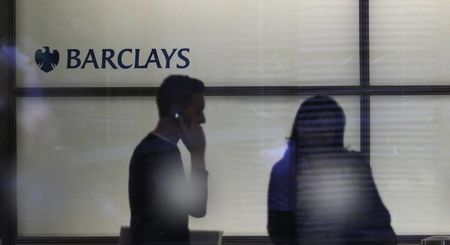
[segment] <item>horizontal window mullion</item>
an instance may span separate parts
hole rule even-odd
[[[225,87],[206,87],[205,91],[205,95],[210,96],[281,96],[325,94],[332,95],[359,95],[361,90],[358,86],[227,86]],[[108,96],[155,96],[158,90],[156,87],[82,87],[78,88],[40,87],[33,87],[29,88],[15,88],[15,95],[19,97],[84,97],[95,96],[99,97]]]
[[[364,91],[362,87],[356,86],[228,86],[224,87],[206,87],[205,95],[210,96],[280,96],[309,95],[323,94],[330,95],[362,95]],[[32,87],[30,88],[16,88],[14,92],[15,96],[22,97],[85,97],[132,96],[156,96],[158,88],[154,87],[81,87],[77,88],[41,87]],[[432,85],[424,86],[370,86],[366,87],[366,92],[370,95],[450,95],[450,86]]]

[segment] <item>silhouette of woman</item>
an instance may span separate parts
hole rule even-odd
[[[360,153],[348,151],[343,145],[343,140],[345,124],[345,116],[341,107],[331,98],[327,96],[314,96],[303,102],[296,114],[286,152],[281,160],[275,164],[272,170],[269,186],[268,209],[268,232],[274,244],[395,244],[395,234],[390,224],[390,214],[382,202],[372,177],[370,166],[366,163]]]

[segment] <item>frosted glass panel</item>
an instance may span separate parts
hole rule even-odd
[[[267,197],[267,191],[271,168],[283,155],[286,144],[286,138],[289,136],[295,114],[300,104],[307,97],[285,97],[245,98],[241,97],[219,98],[207,98],[207,117],[206,130],[208,141],[208,167],[210,171],[210,188],[208,213],[205,219],[191,219],[191,228],[224,230],[226,235],[266,235]],[[346,127],[345,144],[349,149],[359,150],[359,97],[336,97],[346,113],[348,122]]]
[[[17,168],[18,186],[18,214],[19,236],[57,235],[118,235],[120,225],[127,225],[129,221],[129,211],[127,191],[128,165],[131,154],[135,146],[152,128],[156,121],[156,108],[154,99],[144,98],[20,98],[17,104],[18,128],[17,136],[18,150]],[[224,230],[226,235],[266,235],[266,218],[267,188],[271,166],[282,156],[296,110],[304,98],[294,97],[206,97],[206,105],[207,167],[209,171],[209,191],[207,217],[200,219],[190,219],[190,229]],[[349,149],[359,150],[359,97],[338,97],[337,101],[342,105],[347,117],[345,144]],[[181,145],[182,154],[188,170],[188,154]]]
[[[450,98],[446,97],[373,97],[371,108],[372,115],[371,122],[371,157],[373,173],[381,195],[391,214],[393,228],[399,235],[428,234],[447,234],[450,229],[450,213],[448,206],[450,199],[450,163],[450,140]]]
[[[134,147],[157,120],[150,115],[155,114],[156,106],[154,100],[142,98],[136,99],[123,98],[119,99],[93,98],[74,99],[54,98],[23,98],[17,102],[17,169],[18,223],[19,235],[29,236],[40,235],[97,235],[118,234],[121,224],[129,223],[128,186],[128,164]]]
[[[17,73],[17,85],[21,87],[30,86],[64,87],[69,86],[157,86],[163,78],[172,73],[187,74],[204,80],[212,85],[357,85],[359,81],[358,2],[353,0],[301,0],[274,1],[270,0],[198,0],[194,1],[174,0],[135,0],[131,1],[113,0],[17,0],[16,5],[16,41],[18,48],[19,64],[26,67]],[[46,46],[59,52],[59,63],[53,70],[46,72],[39,69],[35,61],[35,51]],[[177,52],[185,47],[190,50],[183,53],[190,65]],[[80,60],[79,67],[71,68],[77,64],[74,55]],[[119,66],[119,56],[126,68]],[[79,50],[79,56],[69,48]],[[178,50],[170,57],[173,48]],[[145,65],[150,61],[145,68],[136,67]],[[156,54],[151,53],[154,47]]]
[[[370,2],[370,26],[371,64],[371,82],[375,85],[411,85],[450,84],[450,72],[448,68],[450,64],[450,49],[448,45],[450,41],[450,19],[449,15],[450,7],[450,2],[446,0],[379,0]]]

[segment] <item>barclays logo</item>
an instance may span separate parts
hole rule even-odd
[[[190,60],[189,56],[190,48],[151,48],[147,49],[133,48],[113,49],[109,48],[97,49],[85,49],[69,48],[62,51],[61,55],[66,62],[65,68],[69,70],[80,69],[82,70],[87,69],[111,69],[115,70],[148,69],[169,69],[173,68],[180,69],[184,69],[188,68],[190,64]],[[55,49],[51,51],[47,45],[42,48],[35,51],[35,60],[38,67],[43,71],[47,73],[55,69],[59,62],[60,57],[60,53]]]
[[[48,46],[44,46],[43,49],[40,49],[36,50],[35,55],[35,61],[38,67],[43,71],[47,73],[53,70],[58,65],[59,61],[59,53],[56,49],[51,52]]]

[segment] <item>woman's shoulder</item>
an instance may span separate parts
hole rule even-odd
[[[351,150],[345,150],[335,158],[337,163],[338,164],[342,166],[343,165],[350,168],[360,172],[371,172],[370,164],[366,160],[363,153],[357,151]]]
[[[288,172],[292,170],[292,164],[294,159],[293,154],[294,154],[291,147],[288,145],[284,153],[282,158],[276,162],[275,163],[272,167],[272,175],[275,174],[280,174]]]
[[[362,153],[358,151],[346,149],[346,147],[332,155],[338,159],[342,159],[351,160],[357,161],[364,162],[364,158]]]

